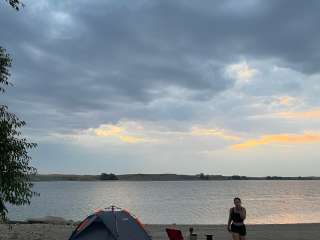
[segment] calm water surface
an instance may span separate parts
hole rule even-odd
[[[128,209],[145,223],[160,224],[164,223],[207,224],[226,224],[228,210],[232,205],[232,200],[235,195],[243,199],[243,204],[247,209],[247,223],[258,224],[287,223],[309,223],[320,222],[320,181],[179,181],[177,182],[40,182],[35,184],[34,189],[42,195],[34,198],[30,206],[16,207],[10,207],[10,218],[23,220],[30,217],[59,216],[68,219],[81,220],[95,209],[107,207],[113,204]]]

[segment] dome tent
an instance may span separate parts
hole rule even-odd
[[[140,222],[137,218],[132,216],[128,211],[119,208],[112,206],[104,210],[99,211],[89,216],[79,224],[70,237],[69,240],[151,240],[151,237],[147,233]]]

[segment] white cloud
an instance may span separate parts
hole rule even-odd
[[[227,76],[232,78],[242,83],[247,83],[252,77],[258,73],[258,70],[251,67],[251,65],[250,67],[246,61],[238,63],[228,65],[225,69],[225,74],[226,72]]]
[[[191,135],[200,136],[212,136],[222,138],[222,139],[236,141],[242,139],[238,135],[227,133],[227,131],[223,129],[213,128],[207,128],[196,126],[195,126],[191,128]]]

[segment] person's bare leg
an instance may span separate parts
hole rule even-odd
[[[232,233],[232,236],[233,240],[240,240],[240,237],[238,233]]]
[[[247,238],[244,236],[239,236],[239,239],[241,240],[245,240]]]

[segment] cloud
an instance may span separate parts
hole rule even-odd
[[[1,35],[2,45],[7,48],[14,60],[12,70],[15,87],[6,93],[9,106],[22,115],[33,128],[76,130],[124,119],[160,121],[173,120],[183,121],[187,124],[198,121],[206,124],[210,119],[219,120],[218,124],[233,121],[222,117],[221,113],[229,115],[236,112],[239,117],[249,114],[249,102],[238,102],[239,98],[225,94],[233,89],[235,83],[255,79],[241,88],[237,88],[237,94],[258,95],[288,95],[292,91],[298,91],[305,80],[299,73],[311,74],[318,71],[318,34],[316,21],[319,17],[315,10],[319,4],[313,1],[306,5],[284,1],[269,1],[265,3],[261,1],[246,1],[240,4],[236,1],[205,1],[202,5],[183,1],[137,1],[126,4],[122,4],[117,1],[81,1],[76,3],[46,0],[42,1],[30,1],[25,9],[17,14],[9,8],[0,8]],[[264,69],[272,69],[276,65],[273,76]],[[280,32],[276,42],[274,39],[274,32]],[[305,37],[313,33],[311,37]]]
[[[235,1],[206,1],[202,5],[180,1],[170,1],[152,2],[139,1],[124,5],[114,1],[105,2],[97,0],[88,2],[82,1],[74,5],[69,2],[59,4],[49,0],[42,3],[39,11],[33,11],[39,8],[37,1],[30,1],[27,7],[17,15],[5,7],[1,9],[2,41],[14,58],[14,62],[17,85],[16,96],[22,95],[26,98],[48,103],[60,110],[77,109],[75,110],[103,109],[108,99],[119,102],[139,102],[148,103],[158,98],[154,90],[169,86],[197,92],[209,92],[211,97],[231,87],[233,82],[223,77],[220,71],[223,66],[230,66],[236,78],[245,79],[252,77],[254,70],[246,62],[234,64],[235,60],[243,57],[253,59],[276,59],[281,66],[288,66],[299,71],[318,72],[316,51],[318,34],[316,22],[319,16],[315,10],[320,3],[312,1],[305,5],[288,1],[268,1],[268,5],[258,0],[240,4]],[[201,68],[208,62],[214,62],[213,71],[208,75],[209,70]],[[41,57],[34,58],[28,49],[41,53]],[[274,40],[274,32],[279,32],[277,41]],[[88,97],[83,99],[77,98],[80,94]],[[10,30],[5,30],[10,25]]]
[[[294,104],[296,101],[297,103],[297,99],[293,97],[289,96],[283,96],[276,98],[274,101],[274,103],[286,106],[290,106]]]
[[[244,61],[236,64],[232,64],[227,66],[225,71],[228,76],[237,80],[241,82],[247,82],[258,72],[256,69],[252,68]]]
[[[320,109],[312,109],[314,110],[304,111],[298,111],[294,112],[294,111],[283,112],[279,112],[274,114],[275,115],[282,118],[295,118],[300,119],[298,118],[305,119],[316,119],[320,118]]]
[[[237,141],[241,139],[239,136],[226,133],[226,131],[222,129],[220,129],[214,128],[216,129],[208,128],[204,128],[196,126],[191,128],[191,134],[197,136],[213,136],[222,138],[228,140]]]
[[[120,122],[118,125],[107,124],[103,124],[101,125],[97,128],[92,128],[88,129],[88,132],[93,132],[96,136],[101,137],[115,137],[122,141],[123,142],[131,144],[138,143],[146,140],[142,137],[134,136],[127,133],[129,131],[124,127],[120,125],[124,125]]]
[[[124,128],[113,125],[102,125],[97,128],[93,129],[92,129],[96,136],[116,136],[124,132]]]
[[[316,142],[320,142],[320,134],[318,133],[306,132],[302,134],[284,134],[268,135],[264,135],[257,139],[251,139],[238,144],[235,144],[231,146],[234,149],[239,150],[243,149],[252,148],[262,145],[267,145],[269,144],[280,143],[299,144]]]
[[[84,145],[91,145],[95,143],[105,143],[104,139],[106,141],[115,143],[120,142],[132,144],[148,141],[145,137],[141,136],[143,133],[139,127],[133,122],[123,121],[116,124],[102,124],[95,128],[90,128],[77,130],[69,132],[61,133],[55,132],[57,133],[51,133],[47,140],[50,140],[50,135],[54,139],[64,139],[68,141],[77,142]]]
[[[102,124],[97,127],[91,127],[70,132],[60,133],[57,132],[41,139],[46,141],[63,139],[70,142],[77,143],[81,145],[91,146],[93,144],[116,144],[120,142],[131,144],[138,143],[147,143],[154,146],[177,144],[187,144],[194,141],[200,137],[205,137],[203,143],[203,147],[205,147],[206,143],[210,144],[214,143],[224,147],[226,145],[225,141],[221,141],[221,139],[229,141],[239,141],[243,138],[235,134],[230,133],[231,131],[219,128],[208,128],[197,125],[188,126],[177,122],[170,125],[159,122],[147,121],[140,122],[123,120],[116,123],[112,123]],[[213,149],[211,145],[209,149]]]
[[[122,135],[118,136],[120,140],[127,143],[131,143],[131,144],[140,142],[144,141],[144,138],[140,137],[131,136],[125,135]]]

